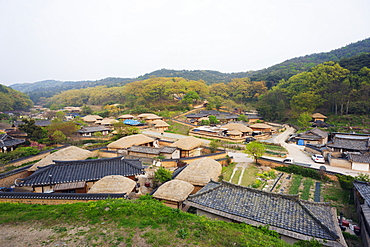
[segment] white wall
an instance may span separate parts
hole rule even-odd
[[[369,164],[363,163],[352,162],[352,168],[353,170],[366,171],[366,172],[369,171]]]

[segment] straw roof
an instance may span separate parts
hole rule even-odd
[[[240,135],[243,133],[237,130],[231,130],[227,132],[229,135]]]
[[[327,118],[327,117],[320,113],[314,113],[312,116],[312,118]]]
[[[120,119],[131,119],[135,117],[129,114],[125,114],[127,115],[122,115],[117,118]]]
[[[222,127],[222,128],[226,128],[230,131],[231,130],[236,130],[241,132],[244,133],[249,132],[247,133],[252,133],[253,131],[252,129],[247,126],[243,124],[237,123],[229,123],[223,126]]]
[[[170,125],[164,121],[162,120],[155,120],[150,123],[150,124],[155,126],[156,127],[169,127]]]
[[[180,139],[172,144],[170,145],[176,147],[183,150],[191,150],[196,148],[202,145],[203,143],[203,141],[199,139],[192,136],[187,137],[182,139]]]
[[[54,160],[70,161],[73,160],[84,160],[89,157],[93,157],[93,153],[87,150],[83,149],[74,146],[70,146],[68,147],[60,150],[47,156],[33,165],[33,166],[28,169],[28,171],[36,171],[39,167],[43,167],[52,164],[54,164]]]
[[[107,125],[114,124],[120,121],[118,121],[118,120],[110,118],[103,118],[105,119],[101,120],[100,124],[103,125]]]
[[[179,202],[186,200],[186,199],[190,193],[194,190],[194,186],[188,182],[180,180],[172,180],[165,183],[158,188],[153,195],[154,198],[172,201]]]
[[[207,117],[202,117],[197,121],[200,121],[205,120],[206,121],[210,119]]]
[[[131,179],[128,178],[120,175],[110,175],[104,177],[94,184],[91,188],[87,193],[124,193],[128,194],[133,190],[136,185],[136,182]]]
[[[82,121],[89,122],[94,122],[98,120],[102,120],[103,118],[101,116],[97,115],[88,115],[82,118],[84,120]]]
[[[144,113],[140,114],[136,117],[139,118],[144,118],[146,119],[155,117],[153,118],[160,118],[162,117],[158,117],[156,114],[150,113]]]
[[[152,142],[155,140],[143,134],[137,134],[135,135],[134,135],[123,137],[107,145],[108,148],[119,149],[126,149],[134,145],[141,145]]]
[[[192,162],[188,165],[177,175],[175,179],[186,181],[194,185],[204,186],[211,180],[217,181],[221,173],[222,167],[220,163],[210,158],[205,157]]]
[[[262,123],[258,123],[251,125],[250,128],[263,129],[267,129],[272,128],[272,126]]]

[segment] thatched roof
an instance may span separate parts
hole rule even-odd
[[[170,145],[176,147],[182,150],[191,150],[201,146],[203,143],[203,141],[199,139],[192,136],[187,137],[182,139],[180,139],[172,144]]]
[[[169,127],[170,125],[164,121],[162,120],[155,120],[151,122],[150,125],[154,125],[156,127]]]
[[[327,117],[320,113],[314,113],[313,115],[312,113],[312,118],[325,118],[323,119],[327,118]]]
[[[129,194],[133,190],[136,185],[136,182],[131,179],[128,178],[120,175],[110,175],[104,177],[94,184],[91,188],[87,193],[125,193]]]
[[[125,114],[127,115],[122,115],[117,118],[120,119],[131,119],[135,117],[129,114]]]
[[[206,121],[210,119],[207,117],[202,117],[197,121],[200,121],[205,120]]]
[[[222,128],[226,128],[230,131],[231,130],[235,130],[239,131],[243,133],[252,133],[253,131],[252,129],[247,126],[243,124],[237,123],[229,123],[223,126],[222,127]]]
[[[143,114],[139,114],[137,117],[137,118],[152,119],[159,119],[163,118],[156,115],[157,114],[149,113],[141,113]]]
[[[36,171],[39,167],[43,167],[52,164],[54,164],[53,160],[61,160],[65,161],[78,160],[84,160],[89,157],[93,157],[93,153],[87,150],[78,147],[72,146],[68,147],[60,150],[47,156],[33,165],[33,166],[28,169],[28,171]]]
[[[101,123],[99,124],[104,125],[109,125],[114,124],[120,121],[118,121],[118,120],[110,118],[105,118],[99,122]]]
[[[204,186],[211,180],[217,181],[219,176],[221,175],[222,167],[220,163],[210,158],[205,157],[192,162],[188,165],[177,175],[175,179],[186,181],[194,185]]]
[[[84,120],[82,121],[89,122],[96,122],[97,120],[101,120],[104,118],[98,115],[88,115],[82,118]]]
[[[243,133],[237,130],[231,130],[227,132],[227,134],[232,135],[240,135]]]
[[[154,198],[172,201],[179,202],[184,201],[194,189],[194,186],[188,182],[180,180],[172,180],[165,183],[159,187],[153,195]]]
[[[253,128],[258,129],[268,129],[272,128],[272,126],[262,123],[258,123],[251,125],[250,128],[255,129]]]
[[[141,145],[152,142],[155,140],[143,134],[137,134],[135,135],[134,135],[123,137],[118,140],[111,143],[107,145],[108,148],[119,149],[126,149],[134,145]]]

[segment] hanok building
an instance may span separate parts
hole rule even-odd
[[[88,192],[86,193],[107,193],[111,194],[111,193],[115,194],[117,193],[130,195],[129,194],[134,191],[135,188],[137,183],[133,180],[129,178],[125,177],[121,175],[110,175],[104,177],[98,181],[94,184],[92,186]]]
[[[240,117],[238,115],[226,112],[221,112],[212,110],[210,111],[201,111],[198,113],[193,113],[185,115],[185,116],[187,119],[186,121],[196,125],[200,123],[201,119],[207,118],[212,115],[216,117],[216,119],[220,121],[221,123],[225,123],[233,121],[238,121],[236,120]]]
[[[115,151],[119,152],[120,151],[124,151],[133,146],[141,146],[156,147],[160,147],[158,146],[158,142],[157,140],[147,136],[143,134],[138,134],[134,135],[123,137],[118,140],[111,143],[107,145],[108,151]]]
[[[223,181],[221,183],[212,181],[197,193],[188,197],[184,204],[195,208],[198,215],[204,215],[208,217],[231,222],[243,222],[247,224],[255,226],[268,225],[270,230],[278,232],[283,240],[291,244],[300,240],[310,240],[315,239],[327,246],[347,246],[338,225],[336,210],[327,203],[319,203],[300,200],[298,195],[287,195],[267,192],[237,185]]]
[[[370,170],[370,154],[351,153],[347,153],[347,158],[350,163],[351,161],[351,169],[361,171],[369,172]]]
[[[294,139],[298,145],[304,145],[308,144],[315,145],[326,144],[328,141],[328,133],[320,129],[316,128],[315,128],[302,133],[298,134]]]
[[[327,145],[333,152],[342,152],[340,153],[349,152],[356,152],[365,153],[369,152],[370,148],[370,135],[352,134],[338,133],[334,133],[334,137],[333,138]]]
[[[163,131],[168,130],[168,129],[170,125],[169,124],[162,120],[154,120],[149,123],[149,126],[155,129],[155,130],[163,132]]]
[[[91,125],[94,125],[96,121],[101,120],[104,118],[98,115],[87,115],[83,117],[82,120],[87,123]]]
[[[38,170],[30,176],[20,180],[17,184],[17,186],[32,188],[33,193],[34,192],[42,193],[50,191],[66,193],[87,193],[94,184],[104,177],[114,175],[120,175],[134,180],[136,175],[144,174],[144,169],[141,162],[135,159],[125,159],[122,157],[115,157],[113,158],[83,160],[67,161],[54,161],[55,163]]]
[[[128,150],[128,154],[130,157],[141,158],[145,158],[154,159],[163,155],[164,159],[176,159],[180,158],[180,151],[175,147],[166,146],[162,147],[158,147],[138,146],[131,146]]]
[[[91,137],[95,135],[96,133],[100,133],[104,136],[108,135],[111,131],[111,129],[103,126],[85,126],[76,132],[81,136],[86,137]]]
[[[119,122],[119,121],[113,118],[105,118],[101,120],[98,120],[94,123],[111,129],[114,127],[114,124]]]
[[[359,225],[361,234],[360,235],[362,239],[362,243],[364,247],[369,247],[370,245],[370,184],[367,182],[358,181],[354,181],[353,186],[354,184],[354,200],[356,208],[357,215],[359,220]]]
[[[9,134],[0,134],[0,152],[7,152],[12,151],[18,146],[26,142],[25,141],[24,139],[18,139],[8,135]]]
[[[191,194],[195,193],[208,184],[208,182],[212,180],[217,181],[222,171],[222,165],[218,162],[210,158],[205,157],[200,159],[196,160],[185,166],[176,170],[173,175],[173,179],[180,180],[188,182],[194,186],[194,189]]]
[[[237,131],[239,134],[240,132],[240,137],[242,137],[251,136],[253,132],[253,129],[252,129],[246,125],[242,123],[229,123],[220,127],[228,130],[227,134],[229,135],[233,135],[234,134],[229,132],[233,131]],[[233,132],[235,133],[237,132]]]
[[[199,156],[201,152],[203,141],[199,139],[192,136],[190,136],[185,138],[184,138],[177,141],[171,144],[172,147],[175,147],[179,149],[180,151],[180,158],[189,157]]]
[[[129,114],[124,114],[126,115],[122,115],[117,118],[122,121],[132,119],[134,119],[134,116]]]
[[[155,115],[157,114],[148,113],[144,113],[139,115],[136,117],[140,120],[142,120],[146,122],[147,123],[149,123],[155,120],[159,120],[163,119],[162,117]]]
[[[260,123],[256,123],[254,124],[249,126],[253,131],[253,135],[266,134],[272,134],[273,131],[272,126],[268,125],[269,124]]]
[[[327,117],[320,113],[314,113],[312,116],[313,122],[317,121],[321,121],[324,122]]]
[[[190,193],[194,190],[194,186],[190,183],[185,181],[174,179],[176,180],[171,180],[163,184],[157,189],[152,193],[153,197],[161,201],[164,201],[165,205],[169,206],[169,207],[181,209],[182,207],[182,203],[186,200]]]

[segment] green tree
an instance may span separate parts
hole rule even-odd
[[[248,122],[249,121],[247,116],[245,115],[239,115],[238,120],[239,121]]]
[[[215,117],[217,116],[211,115],[208,117],[211,125],[219,124],[220,123],[218,119]]]
[[[27,133],[27,137],[33,141],[39,141],[45,138],[46,138],[47,134],[45,130],[41,127],[36,125],[35,122],[36,121],[32,119],[30,120],[25,119],[21,121],[25,122],[19,126],[19,129],[24,132]]]
[[[198,94],[196,94],[198,93],[194,91],[190,91],[184,95],[183,100],[184,101],[190,104],[194,104],[193,105],[199,100],[200,100],[200,98]]]
[[[55,143],[62,143],[66,141],[67,139],[67,138],[61,131],[57,130],[51,135],[53,136],[51,136]]]
[[[258,158],[262,157],[265,152],[265,147],[261,143],[254,141],[247,144],[245,149],[244,152],[245,153],[250,157],[253,157],[257,165]]]
[[[213,108],[213,107],[217,109],[218,110],[222,107],[224,100],[222,97],[218,96],[213,96],[215,97],[211,97],[206,100],[208,100],[208,104]]]
[[[81,114],[84,115],[88,115],[92,113],[93,112],[90,106],[84,105],[83,106],[81,109]]]
[[[154,181],[158,183],[163,183],[167,181],[171,180],[172,176],[172,172],[171,171],[166,169],[167,168],[159,167],[154,173]]]
[[[209,144],[210,151],[211,153],[215,153],[217,150],[221,145],[220,140],[212,140]]]
[[[306,112],[302,112],[304,113],[301,113],[297,119],[299,126],[305,128],[303,127],[307,127],[310,126],[310,122],[309,122],[312,118],[310,113]]]

